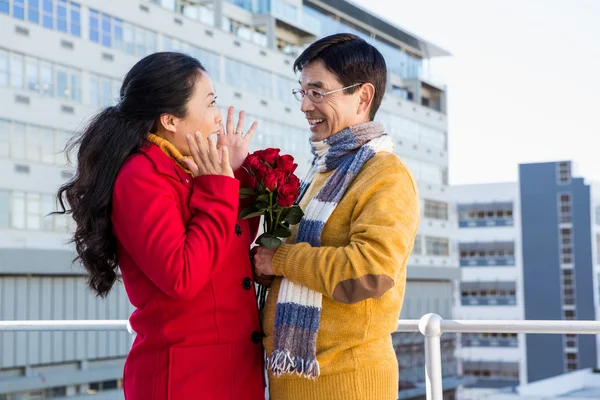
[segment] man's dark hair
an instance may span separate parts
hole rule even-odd
[[[381,104],[387,83],[387,70],[385,60],[381,53],[373,46],[356,35],[346,33],[342,33],[325,37],[311,44],[296,60],[293,67],[295,72],[300,72],[310,63],[321,60],[327,69],[337,76],[338,80],[344,87],[359,83],[371,83],[375,88],[374,98],[371,105],[369,118],[373,120]],[[360,87],[356,86],[345,90],[345,94],[352,94]]]

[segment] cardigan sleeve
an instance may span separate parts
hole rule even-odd
[[[404,284],[405,269],[406,261],[412,249],[420,218],[418,195],[413,179],[404,165],[398,160],[392,165],[386,164],[356,190],[360,194],[352,215],[350,226],[350,243],[344,247],[311,247],[308,243],[284,244],[276,251],[273,261],[273,268],[275,275],[283,276],[292,282],[300,284],[342,303],[352,304],[371,298],[379,298],[398,283]]]

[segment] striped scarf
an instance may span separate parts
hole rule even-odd
[[[320,142],[311,142],[315,159],[311,171],[301,187],[301,197],[306,190],[315,173],[335,170],[307,206],[304,217],[300,223],[295,243],[305,242],[314,247],[321,247],[321,234],[325,224],[348,188],[364,164],[380,151],[393,152],[393,142],[389,135],[385,134],[384,127],[381,123],[367,122],[347,128],[325,140]],[[276,307],[274,334],[274,349],[267,361],[267,367],[276,376],[295,373],[300,376],[311,379],[315,379],[321,374],[316,355],[316,343],[320,322],[322,303],[322,294],[309,289],[301,285],[293,283],[284,278],[281,284]]]

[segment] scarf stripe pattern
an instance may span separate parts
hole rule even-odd
[[[334,171],[314,198],[309,203],[297,232],[296,243],[307,242],[313,247],[320,247],[322,230],[344,194],[364,164],[380,151],[393,152],[393,142],[381,123],[368,122],[347,128],[325,140],[320,142],[311,142],[315,161],[301,188],[306,189],[316,172]],[[276,376],[294,373],[304,378],[315,379],[321,374],[316,355],[316,343],[320,323],[322,304],[322,294],[284,279],[281,284],[276,307],[274,333],[274,349],[267,360],[267,367]]]

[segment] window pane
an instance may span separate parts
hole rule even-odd
[[[112,96],[111,94],[112,90],[111,83],[110,79],[106,78],[101,78],[101,91],[102,89],[101,95],[102,101],[101,103],[102,107],[108,107],[112,105]]]
[[[0,228],[5,228],[9,227],[10,217],[10,201],[9,192],[6,190],[0,190]]]
[[[70,20],[71,34],[80,38],[81,34],[81,18],[80,7],[77,3],[70,2]]]
[[[89,36],[90,40],[94,42],[99,43],[100,39],[99,38],[99,15],[97,11],[90,9],[89,24]]]
[[[32,91],[39,92],[40,88],[39,83],[39,64],[37,59],[31,58],[27,58],[26,67],[26,85],[28,89]]]
[[[25,125],[20,123],[14,123],[11,138],[11,158],[18,159],[22,160],[25,159]]]
[[[61,69],[59,70],[57,66],[56,76],[57,90],[57,96],[61,98],[68,98],[68,75],[66,71]]]
[[[0,85],[8,85],[9,79],[9,59],[8,52],[1,50],[0,51]]]
[[[39,19],[40,15],[39,10],[39,0],[28,0],[28,19],[30,22],[39,23]]]
[[[130,54],[134,54],[134,37],[133,28],[131,24],[127,23],[123,23],[123,31],[124,49],[126,53]]]
[[[43,0],[43,26],[50,29],[53,29],[54,25],[54,17],[53,4],[52,0]]]
[[[61,31],[62,32],[67,32],[67,5],[66,0],[57,0],[57,30]]]
[[[113,19],[113,31],[114,45],[113,47],[117,49],[124,50],[123,37],[123,23],[121,20],[117,19]]]
[[[40,64],[40,72],[41,82],[42,94],[53,96],[54,94],[53,74],[52,65],[49,63],[41,61]]]
[[[42,195],[42,229],[46,231],[52,231],[54,228],[54,223],[55,215],[48,215],[56,210],[54,196],[48,195]]]
[[[41,227],[41,208],[40,195],[32,193],[27,193],[27,228],[33,230],[39,230]]]
[[[9,157],[10,153],[10,121],[0,119],[0,157]]]
[[[49,128],[42,128],[41,130],[42,140],[41,138],[42,161],[50,164],[54,162],[54,131]]]
[[[18,19],[24,20],[24,0],[13,0],[13,16]]]
[[[99,86],[99,81],[98,76],[94,74],[90,74],[90,96],[89,101],[90,105],[98,107],[100,105]]]
[[[3,14],[9,14],[9,7],[8,0],[0,0],[0,13]]]
[[[80,76],[79,72],[72,71],[71,74],[70,90],[71,92],[71,99],[75,101],[81,101],[81,91]]]
[[[112,32],[111,23],[111,19],[110,15],[102,14],[101,29],[101,44],[107,47],[111,47],[111,42],[112,44],[111,37],[111,30]]]
[[[29,126],[27,130],[27,159],[33,161],[41,161],[42,157],[42,131],[37,127]]]
[[[18,229],[24,229],[26,225],[25,222],[25,194],[22,192],[13,192],[11,199],[11,217],[12,227]]]
[[[14,54],[11,54],[10,60],[10,64],[11,86],[18,88],[24,88],[24,60],[23,56],[18,55]]]

